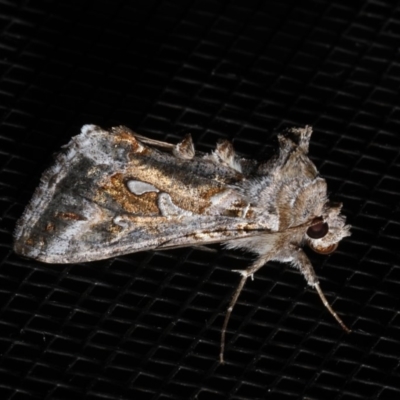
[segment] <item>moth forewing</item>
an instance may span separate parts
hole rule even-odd
[[[72,263],[97,260],[149,249],[163,249],[220,242],[231,248],[237,248],[256,253],[259,258],[245,271],[241,272],[242,278],[230,304],[223,326],[220,358],[222,362],[226,328],[231,312],[247,279],[269,260],[289,262],[298,268],[311,286],[315,287],[325,305],[342,326],[347,329],[329,305],[320,288],[311,264],[300,248],[305,242],[316,251],[327,252],[334,248],[341,239],[350,234],[339,206],[328,201],[326,184],[307,154],[312,131],[310,127],[292,129],[278,136],[280,145],[279,154],[267,162],[259,162],[238,157],[229,142],[222,140],[210,154],[196,153],[191,137],[187,135],[181,143],[175,145],[147,138],[122,127],[105,130],[93,125],[85,125],[56,158],[55,164],[44,173],[39,186],[17,225],[14,236],[14,249],[16,253],[47,263]]]

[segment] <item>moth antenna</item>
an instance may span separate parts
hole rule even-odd
[[[248,269],[244,270],[235,270],[233,271],[242,274],[242,278],[233,295],[226,313],[223,324],[221,332],[220,359],[220,363],[223,364],[224,360],[225,340],[227,327],[234,307],[246,282],[247,278],[251,276],[259,269],[268,261],[268,257],[260,257]]]

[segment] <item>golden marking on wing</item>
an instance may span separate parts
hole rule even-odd
[[[157,193],[153,192],[148,192],[138,196],[133,194],[126,188],[124,175],[120,173],[116,173],[104,185],[99,188],[100,192],[102,191],[112,197],[112,199],[116,202],[128,213],[139,215],[151,215],[156,216],[160,215],[159,209],[157,203]]]

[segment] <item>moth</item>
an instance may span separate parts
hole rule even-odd
[[[313,268],[302,248],[305,244],[318,253],[329,254],[335,250],[342,238],[350,235],[350,229],[341,213],[342,204],[329,201],[326,182],[308,156],[311,127],[289,129],[278,136],[279,152],[268,161],[262,162],[239,157],[230,142],[221,140],[210,154],[195,151],[190,134],[175,145],[141,136],[122,126],[106,130],[94,125],[84,125],[80,134],[72,138],[57,156],[55,164],[43,174],[39,185],[16,227],[14,249],[17,254],[47,263],[73,263],[93,261],[149,249],[170,249],[179,247],[221,243],[231,249],[241,249],[257,254],[256,260],[245,270],[240,271],[241,279],[229,305],[223,324],[221,335],[220,361],[223,362],[226,330],[230,316],[247,279],[270,260],[289,263],[300,271],[310,286],[315,288],[325,306],[346,332],[350,331],[329,304],[321,289]]]

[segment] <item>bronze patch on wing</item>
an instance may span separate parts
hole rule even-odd
[[[125,183],[126,177],[121,173],[117,173],[110,177],[107,183],[101,187],[101,191],[107,194],[122,207],[125,212],[138,215],[144,215],[151,216],[160,215],[160,214],[157,202],[157,198],[158,194],[154,192],[148,192],[141,195],[135,195],[128,190]]]

